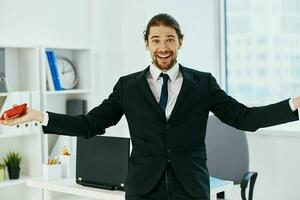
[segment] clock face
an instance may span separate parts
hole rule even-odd
[[[78,76],[74,65],[68,59],[64,58],[58,57],[56,61],[59,77],[62,89],[71,89],[75,87],[78,82]]]

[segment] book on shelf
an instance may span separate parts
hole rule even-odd
[[[51,73],[50,66],[48,60],[48,58],[46,58],[46,63],[45,61],[46,69],[46,77],[47,83],[46,81],[47,85],[47,90],[51,91],[55,91],[54,82],[54,80]]]
[[[53,89],[57,91],[62,90],[60,80],[58,71],[57,67],[56,58],[54,51],[50,50],[46,50],[46,55],[48,63],[46,66],[51,70],[48,70],[47,68],[47,79],[49,90],[51,90]]]

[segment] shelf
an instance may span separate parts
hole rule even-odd
[[[47,46],[43,48],[46,48],[44,49],[59,50],[68,50],[83,51],[89,51],[90,49],[90,47],[86,47],[70,46]]]
[[[8,96],[9,93],[5,92],[4,93],[0,93],[0,97],[4,97]]]
[[[78,94],[89,93],[92,91],[89,89],[76,89],[72,90],[68,90],[52,91],[46,91],[46,94],[49,95],[54,95],[69,94]]]
[[[38,133],[9,133],[5,134],[7,133],[3,134],[1,133],[0,135],[0,139],[5,138],[19,137],[32,136],[37,136],[40,134]]]
[[[3,92],[1,93],[0,91],[0,97],[7,97],[10,93],[17,92],[32,92],[36,90],[14,90],[12,91],[7,92]]]
[[[18,179],[14,180],[5,180],[2,182],[0,182],[0,189],[6,187],[13,186],[21,184],[26,184],[27,181],[31,179],[30,177],[26,176],[22,176]]]
[[[0,43],[0,47],[3,48],[18,48],[23,49],[28,48],[26,49],[31,48],[35,48],[35,46],[30,44],[29,45],[23,44],[25,45],[16,44],[6,43],[8,44],[2,43]]]

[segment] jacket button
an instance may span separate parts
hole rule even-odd
[[[170,160],[169,158],[167,161],[168,163],[172,161]]]
[[[167,149],[167,152],[168,154],[172,152],[171,151],[170,149]]]

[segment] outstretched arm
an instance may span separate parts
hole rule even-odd
[[[88,138],[92,137],[98,134],[104,134],[106,128],[111,126],[117,124],[121,118],[123,114],[121,94],[122,90],[121,89],[122,85],[120,79],[109,96],[109,98],[105,99],[100,105],[94,108],[86,114],[74,116],[62,114],[51,112],[47,112],[49,120],[46,126],[42,126],[44,133],[49,133],[62,135],[77,136]],[[10,126],[23,123],[34,120],[42,123],[44,119],[44,113],[27,107],[27,110],[25,114],[21,116],[14,118],[9,118],[5,115],[5,120],[0,120],[0,124],[8,125]]]
[[[254,107],[248,107],[228,95],[220,88],[215,79],[211,74],[209,77],[209,82],[210,110],[223,122],[238,129],[248,131],[255,131],[260,128],[276,125],[282,124],[288,122],[294,121],[299,119],[298,112],[297,110],[293,111],[289,103],[289,99],[284,100],[280,102],[264,106]],[[300,105],[300,96],[293,99],[296,110]]]

